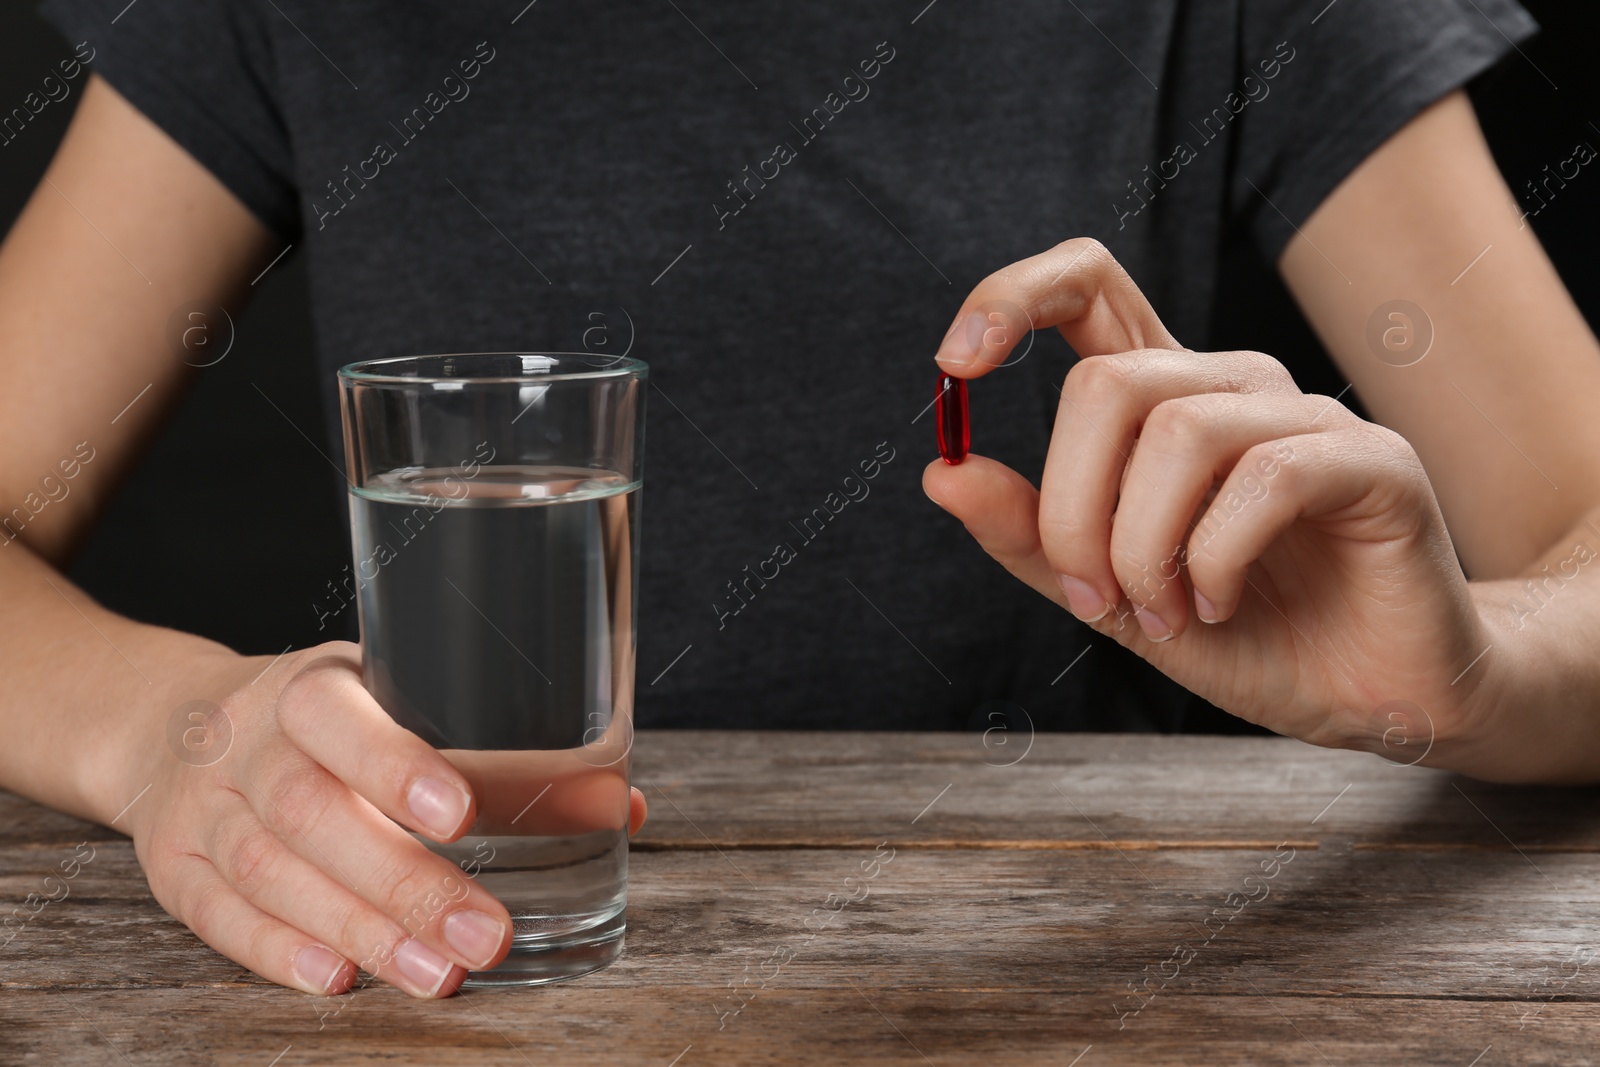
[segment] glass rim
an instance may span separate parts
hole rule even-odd
[[[644,361],[626,356],[606,356],[598,353],[516,350],[501,351],[442,353],[383,357],[353,362],[340,367],[336,374],[340,381],[353,384],[426,385],[438,383],[469,384],[538,384],[547,382],[635,377],[641,379],[647,377],[648,365]],[[384,374],[383,369],[405,363],[451,359],[474,359],[478,357],[522,357],[537,356],[558,359],[613,360],[609,365],[588,370],[548,372],[529,372],[507,375],[454,375]]]

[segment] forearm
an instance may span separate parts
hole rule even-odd
[[[1456,684],[1472,687],[1468,734],[1462,741],[1462,758],[1451,762],[1466,773],[1500,780],[1574,783],[1600,781],[1600,510],[1597,506],[1518,578],[1471,583],[1472,593],[1489,636],[1484,655]]]
[[[0,785],[50,806],[109,825],[149,782],[153,760],[170,756],[162,741],[169,719],[182,704],[195,699],[221,700],[216,681],[244,662],[242,657],[207,639],[129,620],[101,607],[17,539],[0,535],[0,588],[5,590],[5,610],[0,616],[0,719],[6,726],[6,744],[0,746]]]
[[[0,519],[0,591],[5,609],[0,615],[0,713],[8,734],[0,750],[0,785],[84,817],[110,823],[145,785],[157,757],[173,758],[162,740],[174,712],[188,700],[222,701],[230,675],[248,671],[240,686],[262,668],[213,642],[119,617],[97,605],[53,568],[64,565],[186,388],[190,369],[169,346],[166,329],[175,310],[190,302],[236,306],[248,283],[278,252],[277,243],[234,195],[96,75],[90,82],[50,170],[0,247]]]
[[[1403,434],[1422,459],[1465,569],[1475,577],[1514,579],[1545,546],[1569,529],[1600,494],[1600,423],[1592,417],[1591,400],[1600,390],[1600,347],[1498,172],[1464,93],[1456,92],[1423,112],[1357,167],[1305,222],[1279,261],[1284,277],[1371,418]]]

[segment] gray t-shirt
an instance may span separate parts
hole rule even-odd
[[[332,369],[356,359],[445,351],[554,349],[629,352],[651,363],[638,668],[641,725],[955,729],[1025,712],[1038,728],[1181,729],[1205,706],[1010,577],[920,492],[921,466],[933,456],[933,352],[967,290],[989,272],[1077,235],[1100,237],[1134,276],[1180,341],[1200,346],[1208,333],[1224,243],[1243,233],[1269,264],[1336,183],[1419,110],[1493,63],[1536,27],[1511,0],[1033,0],[998,6],[955,0],[697,3],[238,0],[48,0],[43,9],[72,42],[89,42],[97,71],[232,190],[308,264],[330,420],[335,418]],[[1069,350],[1041,333],[1025,359],[972,385],[973,448],[1038,478]]]

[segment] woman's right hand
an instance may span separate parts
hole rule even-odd
[[[974,454],[958,466],[932,461],[923,486],[1012,574],[1195,693],[1231,714],[1312,744],[1354,748],[1505,781],[1536,776],[1542,755],[1512,755],[1500,741],[1499,682],[1479,686],[1494,662],[1469,685],[1455,685],[1496,638],[1463,573],[1427,472],[1412,447],[1395,432],[1360,418],[1331,398],[1303,394],[1282,364],[1258,352],[1193,352],[1179,346],[1121,266],[1096,242],[1075,240],[994,273],[975,289],[939,355],[965,378],[994,371],[1029,328],[1057,327],[1081,358],[1067,373],[1040,486],[998,462]]]
[[[447,996],[471,968],[503,960],[512,938],[507,910],[455,864],[431,854],[407,829],[443,843],[467,833],[478,810],[461,769],[389,719],[362,687],[357,646],[331,642],[281,657],[242,657],[206,639],[128,620],[96,604],[60,572],[205,360],[170,338],[169,325],[184,308],[238,308],[250,285],[283,254],[282,243],[207,169],[98,76],[91,74],[51,168],[0,246],[0,499],[9,504],[47,493],[49,505],[19,531],[14,520],[0,538],[0,582],[9,609],[0,621],[1,784],[39,802],[128,830],[157,900],[217,950],[272,981],[316,993],[348,990],[359,966],[416,996]],[[642,820],[643,800],[614,769],[602,793],[608,824]],[[543,764],[514,762],[512,785],[538,793]],[[520,832],[542,832],[555,791],[516,824]],[[486,778],[491,793],[508,778]]]
[[[497,965],[509,952],[512,929],[507,909],[460,867],[423,847],[407,829],[441,843],[456,840],[473,826],[477,805],[467,779],[446,757],[390,718],[362,686],[359,647],[347,642],[332,642],[280,657],[231,658],[198,689],[210,700],[182,704],[151,738],[127,795],[149,786],[127,811],[137,854],[157,901],[213,948],[269,980],[316,994],[343,993],[356,982],[358,967],[417,997],[446,997],[458,988],[467,972]],[[630,827],[643,821],[643,797],[630,792]]]

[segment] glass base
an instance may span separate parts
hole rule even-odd
[[[486,988],[546,984],[570,979],[597,971],[609,965],[621,956],[625,942],[625,912],[619,910],[616,914],[579,932],[565,932],[559,935],[514,936],[510,953],[504,962],[491,970],[470,972],[463,983],[464,988]]]

